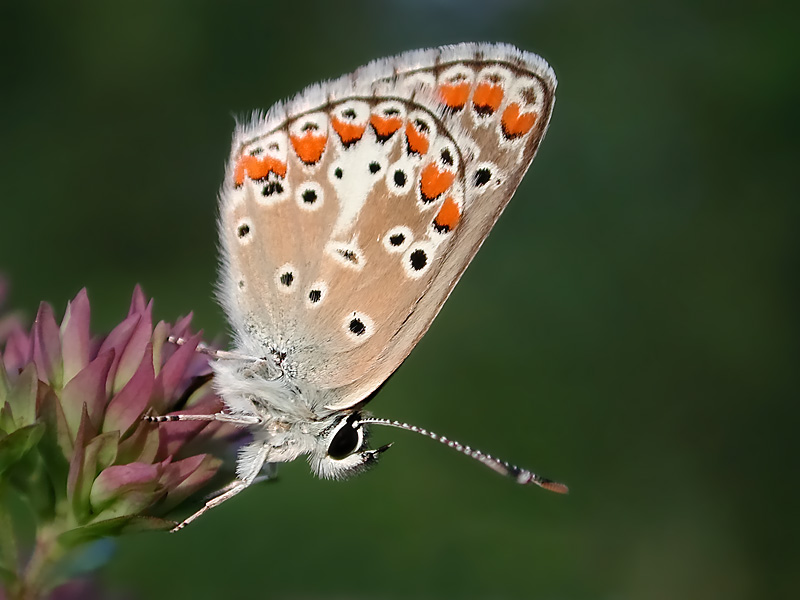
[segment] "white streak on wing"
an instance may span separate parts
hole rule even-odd
[[[375,184],[382,179],[383,171],[387,166],[387,162],[383,155],[383,148],[371,139],[369,129],[363,139],[347,150],[341,153],[339,158],[333,164],[330,175],[330,180],[336,192],[340,208],[338,217],[332,231],[333,238],[341,236],[351,230]],[[368,165],[373,162],[378,162],[382,170],[377,175],[370,173]],[[342,168],[343,174],[341,180],[332,175],[336,168]]]

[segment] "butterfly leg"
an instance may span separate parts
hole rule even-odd
[[[257,476],[250,485],[256,485],[268,481],[275,481],[277,471],[275,463],[266,463],[263,468],[264,474]],[[237,485],[240,480],[236,479],[219,490],[211,494],[208,498],[211,499],[228,491]]]
[[[170,532],[173,533],[179,531],[209,510],[221,504],[227,500],[233,497],[260,479],[258,475],[262,468],[267,457],[270,446],[269,444],[263,444],[257,455],[254,462],[257,462],[250,471],[246,477],[239,479],[238,478],[223,488],[221,493],[208,500],[202,508],[174,527]]]
[[[262,359],[234,352],[210,348],[201,342],[197,346],[196,351],[212,357],[216,359],[239,360],[244,360],[252,362],[256,362]],[[177,345],[183,345],[188,341],[184,338],[173,336],[169,336],[168,341]]]
[[[163,422],[184,421],[217,421],[241,426],[258,424],[262,421],[259,417],[248,415],[233,415],[223,412],[205,415],[201,414],[191,414],[169,415],[157,416],[145,415],[141,418],[146,421],[159,423]]]

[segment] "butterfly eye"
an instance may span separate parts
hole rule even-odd
[[[341,422],[335,430],[328,447],[327,453],[330,458],[337,460],[341,460],[351,455],[360,447],[363,442],[363,432],[362,428],[358,426],[358,414],[353,414]]]

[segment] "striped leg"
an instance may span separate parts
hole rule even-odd
[[[150,422],[162,423],[163,422],[186,421],[217,421],[241,426],[258,424],[262,421],[259,417],[247,415],[231,415],[227,413],[222,412],[208,415],[197,414],[199,415],[187,414],[156,416],[146,415],[142,416],[143,420]]]
[[[264,474],[257,476],[250,485],[256,485],[268,481],[276,481],[277,477],[277,465],[274,463],[266,463],[263,467],[262,471]],[[236,479],[215,492],[208,495],[207,499],[212,499],[222,494],[227,492],[234,487],[236,487],[240,480]]]
[[[209,510],[221,504],[239,493],[254,483],[259,479],[258,475],[265,463],[270,445],[264,444],[258,453],[250,475],[243,479],[237,479],[223,489],[221,493],[207,501],[202,508],[174,527],[170,532],[174,533],[179,531]]]

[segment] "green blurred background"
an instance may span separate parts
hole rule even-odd
[[[134,283],[156,298],[156,316],[170,320],[191,310],[209,337],[225,333],[225,319],[211,298],[216,266],[215,203],[235,115],[266,107],[317,80],[338,76],[372,59],[415,48],[465,41],[505,41],[539,53],[551,62],[560,80],[551,131],[514,201],[424,340],[370,407],[376,414],[422,425],[566,482],[573,490],[567,498],[516,486],[474,463],[411,433],[378,430],[376,442],[397,442],[377,470],[347,483],[317,482],[302,461],[284,468],[278,484],[258,486],[176,535],[152,534],[124,538],[103,577],[109,589],[131,591],[139,598],[550,598],[554,599],[797,598],[800,589],[797,506],[798,196],[798,15],[775,3],[416,0],[356,2],[96,2],[4,2],[0,11],[0,181],[0,268],[13,281],[12,302],[31,316],[42,299],[59,310],[84,285],[90,292],[98,332],[122,318]]]

